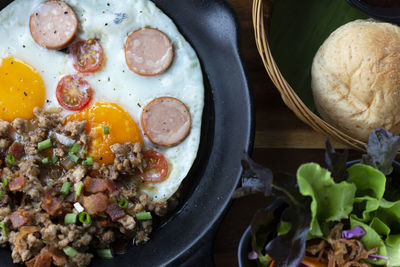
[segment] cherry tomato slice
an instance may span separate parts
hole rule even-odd
[[[82,40],[77,42],[71,47],[70,54],[73,60],[73,65],[76,70],[82,73],[92,73],[98,71],[102,68],[104,60],[104,52],[102,47],[99,41],[95,39],[90,39],[86,41]]]
[[[168,173],[168,163],[164,155],[159,152],[150,150],[148,150],[143,153],[145,159],[147,163],[147,167],[144,169],[142,173],[139,173],[140,178],[145,182],[156,183],[164,181],[167,177]]]
[[[62,78],[59,82],[57,86],[56,92],[56,96],[59,103],[62,107],[68,110],[77,111],[81,110],[88,105],[93,95],[93,91],[91,87],[87,81],[80,77],[76,75],[67,75]]]

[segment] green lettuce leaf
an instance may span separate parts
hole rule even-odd
[[[277,236],[278,234],[278,236],[287,234],[290,230],[292,228],[291,224],[283,221],[282,220],[278,226]]]
[[[329,171],[321,167],[315,163],[301,165],[297,172],[297,178],[299,189],[302,195],[311,197],[312,199],[311,205],[312,219],[308,238],[328,236],[329,232],[329,223],[342,220],[343,219],[347,219],[352,210],[356,191],[356,185],[344,181],[340,183],[335,183],[333,180]]]
[[[388,263],[387,261],[387,266],[390,267],[396,267],[400,266],[400,246],[393,247],[389,246],[387,246],[387,255],[389,258]]]
[[[390,228],[381,220],[377,217],[374,217],[371,222],[369,226],[373,229],[379,234],[384,236],[388,236],[390,233]]]
[[[349,175],[347,181],[355,184],[357,188],[356,195],[358,197],[362,197],[369,196],[376,199],[381,200],[385,192],[386,178],[384,174],[378,170],[370,166],[363,164],[355,164],[347,169]]]
[[[397,247],[400,246],[400,234],[391,234],[393,235],[389,235],[387,239],[386,238],[385,243],[389,246],[393,247]]]
[[[351,228],[358,226],[362,227],[366,233],[366,234],[361,237],[362,242],[368,251],[369,250],[374,248],[378,248],[378,250],[376,254],[378,254],[382,256],[386,256],[388,255],[386,246],[380,235],[372,228],[366,224],[360,221],[353,215],[352,216],[351,214],[350,219]],[[371,263],[378,265],[384,265],[388,262],[384,260],[367,260]]]
[[[354,208],[352,213],[358,217],[357,219],[360,221],[367,223],[371,221],[375,215],[374,212],[378,210],[380,203],[380,201],[374,198],[367,196],[363,196],[365,197],[361,197],[355,198],[354,203]]]
[[[400,221],[400,201],[394,202],[387,201],[384,199],[378,200],[368,196],[364,197],[356,198],[354,202],[354,209],[352,215],[358,221],[367,224],[372,228],[379,234],[383,236],[383,239],[387,245],[395,247],[400,245],[400,226],[398,222]]]
[[[381,199],[380,204],[380,206],[378,210],[377,216],[390,225],[392,230],[396,229],[400,234],[400,223],[399,225],[400,219],[400,201],[393,202],[385,200],[386,199]]]
[[[390,246],[398,246],[400,242],[399,238],[400,230],[400,224],[399,226],[400,218],[400,201],[394,202],[390,202],[383,199],[380,202],[380,206],[376,213],[376,218],[379,218],[390,230],[390,234],[386,235],[386,244]]]

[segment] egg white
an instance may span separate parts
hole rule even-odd
[[[139,185],[141,191],[147,193],[149,197],[157,201],[167,199],[173,195],[189,171],[195,159],[199,145],[200,137],[202,113],[204,102],[204,92],[203,79],[200,64],[195,51],[179,32],[172,20],[156,7],[153,2],[146,0],[127,0],[123,1],[113,0],[106,1],[102,0],[65,0],[77,14],[79,21],[79,29],[76,40],[94,38],[99,39],[103,47],[106,58],[105,63],[101,71],[84,76],[94,89],[95,93],[92,102],[105,101],[117,103],[130,113],[136,122],[140,125],[140,117],[143,107],[156,97],[171,96],[179,99],[186,104],[190,111],[192,118],[192,128],[190,134],[181,144],[169,148],[155,146],[145,138],[146,149],[154,149],[164,154],[170,163],[170,171],[168,179],[160,183]],[[67,53],[45,49],[34,42],[29,31],[29,18],[35,7],[44,0],[16,0],[0,12],[0,59],[11,56],[25,61],[39,72],[45,84],[46,90],[46,99],[45,108],[59,107],[55,94],[56,87],[62,76],[77,73]],[[132,32],[143,27],[151,27],[159,29],[168,35],[174,45],[175,57],[172,65],[165,73],[152,77],[141,76],[131,71],[128,67],[125,60],[124,48],[127,36]],[[64,111],[65,116],[69,113]]]

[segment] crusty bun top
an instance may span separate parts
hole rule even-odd
[[[400,27],[387,23],[383,23],[370,20],[357,20],[344,25],[333,32],[320,48],[315,56],[312,67],[312,87],[316,107],[322,117],[329,123],[353,137],[364,141],[368,140],[369,133],[376,128],[384,128],[396,134],[400,134]]]

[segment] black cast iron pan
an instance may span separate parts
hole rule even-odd
[[[205,107],[203,113],[203,121],[200,148],[196,161],[184,183],[184,192],[180,205],[171,217],[156,228],[151,236],[151,240],[146,244],[129,248],[128,253],[116,256],[113,260],[94,259],[91,266],[101,267],[132,266],[213,266],[212,246],[214,237],[221,218],[230,202],[231,196],[236,187],[241,175],[240,159],[243,152],[247,152],[251,149],[254,135],[254,126],[250,94],[238,47],[238,24],[232,7],[225,0],[153,0],[157,6],[172,18],[182,33],[195,49],[202,63],[205,86]],[[0,249],[0,267],[13,266],[9,249]],[[1,0],[0,10],[13,1],[8,0]]]

